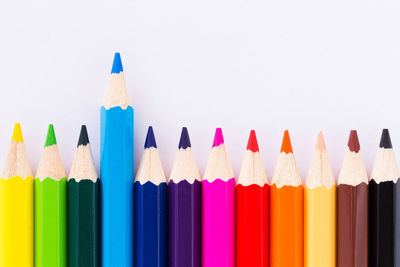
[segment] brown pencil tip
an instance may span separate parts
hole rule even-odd
[[[288,130],[285,130],[283,139],[281,148],[281,152],[284,152],[288,154],[289,153],[293,153],[291,142]]]
[[[315,144],[315,149],[322,150],[326,150],[326,147],[322,131],[320,131],[318,135],[316,145]]]
[[[360,146],[357,131],[355,130],[351,130],[348,142],[348,146],[350,150],[351,151],[357,153],[359,152],[360,148]]]

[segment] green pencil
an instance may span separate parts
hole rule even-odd
[[[43,149],[34,184],[35,188],[35,263],[35,267],[66,267],[66,176],[57,146],[53,125],[50,124],[48,130],[46,141]]]
[[[100,266],[99,259],[99,247],[100,243],[99,234],[99,215],[99,184],[100,182],[96,171],[91,152],[86,126],[82,125],[77,148],[71,169],[69,175],[67,184],[68,198],[68,207],[67,211],[68,215],[68,267],[96,267]]]

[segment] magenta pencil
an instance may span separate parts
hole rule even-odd
[[[235,180],[232,169],[227,156],[221,129],[217,127],[212,148],[203,179],[202,190],[202,233],[203,241],[202,245],[203,251],[202,257],[203,263],[203,267],[235,267]]]

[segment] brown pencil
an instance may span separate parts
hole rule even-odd
[[[338,180],[338,267],[364,267],[368,266],[368,178],[360,150],[360,146],[356,130],[351,130],[342,167]]]

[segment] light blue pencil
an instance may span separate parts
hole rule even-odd
[[[101,177],[102,223],[102,267],[133,267],[133,179],[133,157],[134,111],[132,107],[126,86],[120,54],[116,52],[111,73],[111,77],[101,110],[101,162],[100,173]]]

